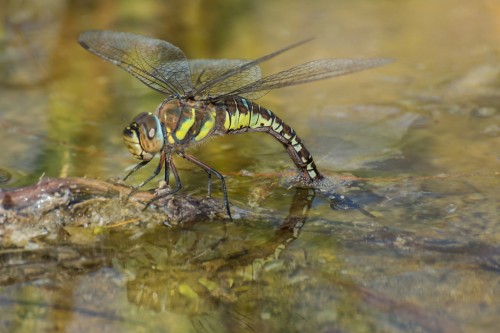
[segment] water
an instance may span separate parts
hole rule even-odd
[[[85,52],[75,41],[79,31],[96,28],[128,31],[165,39],[180,47],[191,58],[255,58],[306,37],[316,36],[316,40],[262,65],[264,75],[313,59],[328,57],[392,57],[396,63],[344,77],[274,91],[258,100],[296,129],[324,173],[335,181],[337,191],[348,196],[376,217],[354,210],[332,210],[325,195],[289,188],[293,166],[282,146],[270,137],[257,133],[217,138],[191,152],[227,176],[229,199],[243,217],[234,221],[205,220],[182,227],[148,223],[153,215],[146,212],[142,220],[111,228],[99,226],[107,217],[118,223],[125,209],[118,197],[106,210],[84,207],[72,219],[57,211],[25,222],[29,224],[52,223],[49,235],[36,234],[25,224],[12,228],[12,221],[2,219],[0,258],[0,331],[11,332],[205,332],[275,331],[290,332],[496,332],[499,325],[500,299],[499,143],[500,121],[498,85],[499,5],[494,1],[443,0],[425,3],[417,1],[216,1],[68,2],[53,0],[41,6],[35,1],[6,1],[1,43],[0,130],[0,183],[7,188],[30,185],[45,177],[83,177],[106,179],[122,176],[134,162],[121,142],[121,131],[138,112],[154,110],[164,97],[148,89],[121,70]],[[206,173],[182,161],[178,162],[184,193],[202,197],[206,190]],[[153,168],[137,173],[130,182],[138,184]],[[24,237],[18,245],[10,243],[13,230]],[[222,198],[214,180],[214,196]]]

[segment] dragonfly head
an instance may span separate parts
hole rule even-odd
[[[123,139],[125,144],[132,155],[138,159],[148,161],[152,159],[156,153],[160,152],[164,144],[164,137],[160,122],[154,114],[144,112],[135,117],[131,124],[124,129],[123,134]]]

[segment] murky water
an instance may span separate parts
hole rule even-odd
[[[134,161],[121,142],[121,130],[138,112],[154,110],[164,97],[148,89],[121,70],[84,51],[75,41],[79,31],[98,28],[134,32],[165,39],[179,46],[191,58],[255,58],[306,37],[316,36],[315,40],[262,66],[265,75],[312,59],[330,57],[392,57],[395,64],[343,77],[275,91],[258,100],[295,128],[317,161],[318,167],[335,182],[337,191],[348,196],[375,217],[353,210],[332,209],[324,194],[289,187],[293,165],[282,146],[270,137],[257,133],[217,138],[194,150],[193,154],[226,175],[230,202],[256,217],[227,220],[200,221],[185,227],[151,226],[144,221],[106,229],[76,227],[66,223],[59,233],[32,238],[21,244],[7,244],[6,222],[0,225],[0,237],[5,243],[0,249],[0,332],[298,332],[496,332],[500,324],[500,222],[499,216],[500,79],[500,4],[495,0],[387,1],[137,1],[7,1],[3,0],[0,51],[0,183],[5,188],[35,184],[40,177],[83,177],[107,179],[124,175]],[[182,161],[178,162],[185,193],[203,197],[206,190],[206,173]],[[133,176],[132,183],[137,184],[154,170],[154,166]],[[214,195],[221,200],[221,195],[214,185]]]

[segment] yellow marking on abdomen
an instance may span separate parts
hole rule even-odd
[[[314,179],[317,177],[317,173],[313,170],[315,169],[306,169],[311,178]]]
[[[270,127],[272,125],[275,118],[275,117],[271,115],[270,114],[268,119],[264,118],[266,117],[260,116],[259,121],[260,119],[258,126],[255,127]]]
[[[224,126],[226,130],[234,130],[238,128],[239,122],[239,118],[240,114],[238,108],[236,107],[234,111],[235,112],[232,112],[226,111],[226,117],[225,121]]]
[[[250,123],[251,116],[249,111],[247,111],[247,112],[243,114],[241,112],[239,115],[238,121],[237,128],[246,127],[248,127]]]
[[[256,128],[260,127],[260,123],[259,122],[260,118],[261,118],[259,113],[253,112],[252,113],[250,118],[250,122],[249,124],[250,128]]]
[[[277,122],[279,121],[274,121],[272,124],[272,127],[275,132],[280,132],[280,131],[283,127],[283,123]],[[276,118],[274,119],[276,120]]]

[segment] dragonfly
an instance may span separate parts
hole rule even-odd
[[[123,140],[131,154],[141,161],[124,177],[124,181],[131,175],[152,161],[155,156],[159,154],[159,162],[153,174],[133,189],[138,190],[165,170],[164,179],[168,186],[171,171],[176,183],[176,187],[156,196],[146,204],[146,208],[154,201],[177,192],[181,189],[181,181],[172,156],[177,155],[206,171],[208,175],[208,195],[211,196],[211,176],[215,175],[221,182],[225,209],[229,218],[232,219],[224,175],[187,152],[189,147],[215,136],[253,132],[268,133],[284,146],[305,184],[310,185],[322,180],[324,176],[318,170],[312,156],[295,131],[272,111],[253,101],[273,89],[339,76],[383,65],[393,61],[387,58],[349,59],[323,59],[307,62],[268,76],[261,76],[260,64],[311,40],[303,40],[253,60],[199,59],[189,60],[181,49],[166,41],[129,33],[104,30],[89,30],[81,33],[78,38],[80,45],[90,52],[128,72],[150,88],[167,96],[153,112],[143,112],[136,116],[123,132]]]

